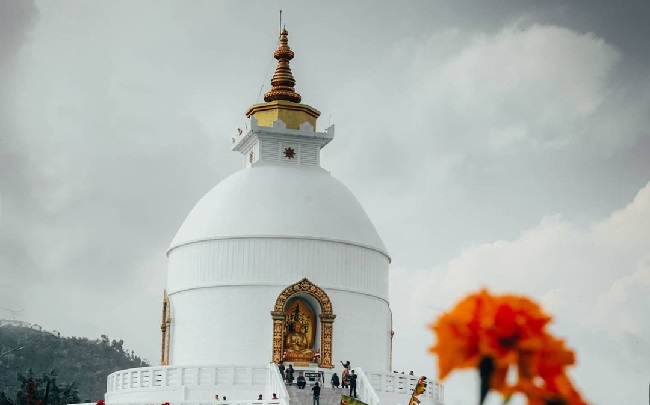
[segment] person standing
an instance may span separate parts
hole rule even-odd
[[[321,391],[321,387],[320,387],[318,382],[316,382],[314,386],[313,388],[312,386],[313,396],[313,405],[320,405],[319,400],[320,393]]]
[[[350,381],[349,388],[349,396],[356,398],[357,398],[357,389],[356,391],[357,383],[357,375],[356,375],[354,370],[352,370],[350,375],[349,377]]]
[[[341,363],[344,367],[341,379],[342,388],[346,388],[348,386],[350,365],[350,361],[349,360],[344,363],[342,360]]]
[[[279,372],[280,370],[281,377],[283,381],[286,379],[285,374],[285,367],[283,361],[280,361],[278,366]]]
[[[288,385],[292,385],[292,384],[294,377],[294,370],[291,364],[289,364],[289,365],[285,372],[286,376],[286,380]]]

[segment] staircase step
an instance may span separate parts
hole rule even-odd
[[[294,384],[286,386],[290,399],[290,405],[313,405],[313,393],[312,389],[313,385],[307,385],[304,389],[300,389]],[[341,395],[349,395],[349,389],[336,388],[332,388],[328,386],[321,386],[320,401],[320,405],[340,405]]]

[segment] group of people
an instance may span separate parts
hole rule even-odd
[[[357,376],[354,370],[351,370],[350,361],[342,362],[343,370],[340,380],[338,375],[334,373],[330,381],[333,388],[339,388],[339,384],[343,389],[348,388],[350,397],[357,398]],[[285,367],[284,362],[280,360],[278,367],[282,378],[288,386],[293,384],[295,370],[291,364]],[[312,388],[313,394],[313,405],[320,405],[319,400],[321,388],[317,381]],[[302,372],[300,371],[296,381],[298,389],[304,389],[306,385],[306,380]]]
[[[295,371],[292,365],[290,364],[286,368],[283,361],[280,361],[278,365],[279,370],[282,378],[285,383],[292,386]],[[319,399],[320,395],[321,387],[317,381],[312,389],[313,393],[313,405],[320,405]],[[304,389],[306,385],[306,380],[303,374],[303,372],[299,372],[298,376],[296,380],[298,389]],[[275,393],[274,398],[275,400]]]
[[[290,363],[288,367],[285,367],[284,362],[281,361],[278,365],[279,370],[282,378],[285,383],[289,385],[292,385],[294,377],[295,371]],[[303,374],[303,372],[299,372],[299,374],[296,380],[299,389],[304,389],[306,385],[306,380]]]
[[[278,365],[278,368],[282,377],[283,381],[289,385],[291,385],[293,382],[295,370],[294,370],[292,365],[290,363],[288,367],[285,367],[284,362],[280,361]],[[301,371],[299,378],[299,380],[301,375],[302,377],[302,373]],[[304,381],[304,376],[303,379]]]
[[[357,393],[356,389],[357,385],[357,376],[350,366],[350,361],[345,362],[341,361],[343,368],[343,372],[340,380],[336,372],[332,376],[331,380],[332,388],[338,388],[340,384],[342,388],[350,388],[349,396],[356,398],[357,397]]]

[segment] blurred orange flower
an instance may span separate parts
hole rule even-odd
[[[553,381],[537,381],[537,384],[531,380],[521,380],[514,386],[510,388],[510,392],[507,396],[511,395],[515,392],[520,392],[526,396],[528,401],[528,405],[545,405],[552,404],[575,405],[587,405],[566,374],[559,374],[553,377]]]
[[[539,353],[539,360],[535,367],[535,373],[545,380],[552,379],[555,375],[564,374],[566,367],[575,364],[575,356],[574,352],[567,348],[564,341],[550,336],[545,343],[543,348]]]
[[[538,361],[533,365],[534,369],[529,371],[530,374],[534,374],[539,376],[539,380],[543,382],[542,387],[545,391],[548,398],[562,398],[567,405],[585,405],[586,403],[581,397],[579,393],[574,387],[566,372],[567,367],[575,364],[575,353],[567,348],[564,341],[550,336],[538,354]]]
[[[439,378],[443,379],[456,369],[478,368],[481,360],[490,359],[494,367],[488,380],[490,390],[496,390],[507,398],[519,391],[527,396],[529,405],[547,404],[584,405],[584,401],[567,376],[565,368],[575,363],[575,354],[566,347],[564,341],[553,337],[545,328],[551,319],[535,302],[523,296],[507,295],[493,296],[485,289],[464,298],[450,311],[442,315],[435,324],[430,325],[436,336],[436,343],[428,351],[437,355]],[[507,375],[511,367],[517,367],[518,382],[512,386],[507,383]]]
[[[512,295],[494,296],[483,290],[476,293],[468,296],[460,302],[450,311],[442,315],[435,324],[431,326],[437,337],[437,343],[430,348],[430,352],[435,353],[438,358],[440,379],[444,379],[453,369],[476,368],[481,357],[488,356],[493,358],[497,369],[517,364],[519,350],[540,350],[546,337],[545,326],[551,318],[545,314],[537,304],[527,298]]]
[[[480,292],[469,296],[457,304],[453,310],[444,314],[439,318],[437,323],[431,326],[437,337],[437,343],[428,350],[433,353],[437,354],[439,378],[444,379],[453,369],[476,368],[480,359],[479,343],[480,319],[484,306],[488,304],[489,298],[484,290]]]

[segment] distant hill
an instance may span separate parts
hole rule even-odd
[[[51,333],[18,326],[4,325],[0,329],[0,391],[4,391],[8,397],[14,397],[20,384],[16,377],[18,373],[26,373],[30,367],[35,375],[48,374],[54,369],[58,370],[57,383],[65,384],[78,383],[79,398],[83,401],[89,400],[94,402],[103,397],[106,390],[106,378],[108,374],[118,370],[136,367],[147,367],[147,363],[131,351],[130,353],[123,348],[123,341],[111,340],[103,334],[101,339],[92,340],[75,337],[59,337]]]

